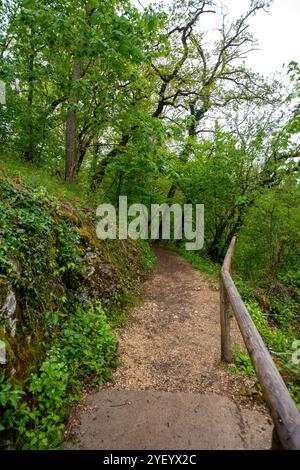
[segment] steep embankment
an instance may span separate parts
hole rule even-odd
[[[62,423],[70,402],[78,396],[81,387],[86,381],[103,382],[109,375],[116,351],[116,340],[112,327],[118,320],[119,316],[139,287],[140,280],[152,258],[140,244],[129,241],[101,241],[97,239],[91,218],[76,210],[68,202],[49,196],[44,188],[34,188],[0,176],[0,339],[6,351],[5,364],[1,365],[0,384],[0,431],[1,447],[12,446],[31,448],[50,448],[59,444],[61,438]]]

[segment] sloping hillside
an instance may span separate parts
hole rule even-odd
[[[132,300],[138,291],[141,278],[153,261],[153,257],[146,247],[132,241],[101,241],[97,239],[92,217],[79,212],[68,202],[51,196],[41,187],[35,188],[7,178],[0,177],[0,338],[6,348],[6,363],[1,366],[0,396],[3,447],[17,441],[17,446],[45,448],[59,443],[61,436],[61,424],[69,403],[79,394],[81,382],[90,381],[98,382],[107,379],[116,352],[116,340],[112,327],[119,322],[125,308]]]

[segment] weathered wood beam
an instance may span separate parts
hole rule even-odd
[[[300,450],[300,415],[294,402],[258,331],[232,279],[230,272],[235,243],[235,238],[233,238],[224,261],[221,272],[221,312],[221,316],[222,354],[226,360],[230,359],[230,324],[228,318],[229,303],[231,305],[245,344],[256,372],[259,381],[275,427],[274,433],[283,449],[294,450]],[[273,449],[275,446],[275,439],[273,439]]]

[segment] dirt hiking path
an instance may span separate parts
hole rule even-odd
[[[254,390],[254,381],[229,374],[226,366],[220,362],[219,286],[217,280],[210,279],[195,269],[184,259],[175,253],[164,248],[158,247],[154,249],[157,259],[157,265],[152,275],[144,284],[144,302],[132,310],[128,327],[119,331],[119,352],[122,365],[115,371],[113,383],[109,386],[117,389],[140,390],[182,391],[200,393],[215,393],[239,400],[248,406],[257,406],[247,398],[240,397],[240,391],[251,394]],[[233,323],[233,336],[236,344],[243,344],[236,326]]]
[[[252,380],[230,374],[226,366],[220,362],[219,290],[217,281],[210,279],[196,270],[185,260],[175,253],[161,247],[156,247],[157,264],[152,274],[144,284],[143,302],[131,311],[128,325],[119,331],[119,354],[121,366],[116,369],[112,381],[101,390],[89,397],[79,417],[74,419],[77,443],[74,448],[137,448],[204,448],[208,449],[227,448],[270,448],[271,436],[271,421],[264,407],[254,401],[256,391]],[[232,325],[235,343],[242,344],[236,325]],[[181,434],[175,432],[182,411]],[[138,423],[131,421],[138,416],[143,420]],[[126,429],[125,435],[119,429]]]

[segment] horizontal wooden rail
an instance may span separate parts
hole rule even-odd
[[[220,301],[221,341],[221,351],[222,359],[228,362],[232,362],[230,327],[230,305],[233,311],[247,349],[250,356],[263,392],[264,397],[269,409],[274,425],[272,448],[280,448],[292,450],[300,450],[300,415],[293,400],[260,335],[231,277],[231,270],[232,260],[236,239],[233,238],[226,255],[221,272]]]

